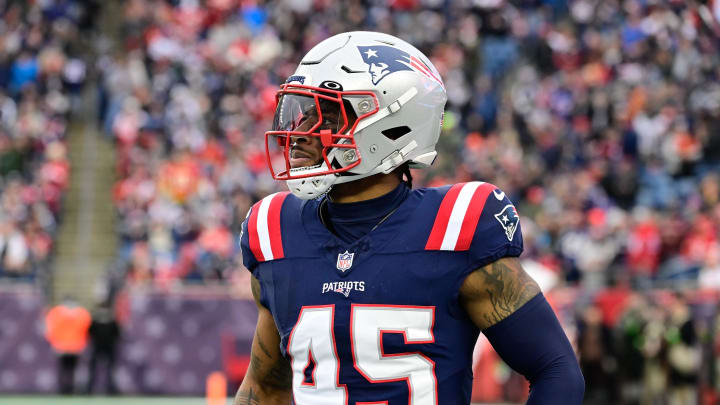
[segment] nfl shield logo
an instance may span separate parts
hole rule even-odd
[[[338,254],[337,265],[337,269],[343,271],[343,272],[351,268],[353,261],[354,253],[349,253],[346,249],[346,252]]]

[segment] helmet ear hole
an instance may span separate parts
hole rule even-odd
[[[398,126],[381,131],[382,134],[389,139],[396,140],[412,131],[408,126]]]

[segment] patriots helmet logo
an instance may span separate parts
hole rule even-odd
[[[371,76],[372,84],[377,85],[383,79],[391,73],[404,70],[409,71],[413,70],[410,66],[411,56],[406,52],[391,46],[379,46],[359,46],[357,47],[364,61],[368,66],[368,71]]]
[[[494,216],[502,226],[509,241],[512,241],[515,233],[517,229],[519,222],[519,217],[515,208],[512,204],[508,204],[498,213],[494,215]]]

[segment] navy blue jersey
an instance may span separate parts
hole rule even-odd
[[[501,190],[488,183],[470,182],[447,187],[412,190],[407,198],[385,222],[354,243],[345,243],[333,235],[322,223],[318,211],[321,200],[301,200],[288,193],[272,194],[253,206],[244,224],[241,241],[244,264],[261,283],[261,303],[270,310],[281,337],[281,352],[290,361],[293,372],[293,401],[299,405],[360,405],[377,404],[400,405],[469,404],[472,384],[472,353],[479,331],[463,310],[458,299],[459,289],[469,272],[503,257],[521,255],[522,239],[517,211]]]

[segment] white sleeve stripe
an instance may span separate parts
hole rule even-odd
[[[464,185],[460,191],[452,209],[448,224],[441,245],[441,250],[454,250],[456,246],[458,238],[462,228],[462,224],[473,196],[477,188],[484,182],[469,182]]]
[[[258,213],[257,224],[257,229],[260,247],[265,260],[270,260],[274,259],[271,246],[268,224],[268,212],[272,200],[278,194],[276,193],[263,199],[260,204]]]

